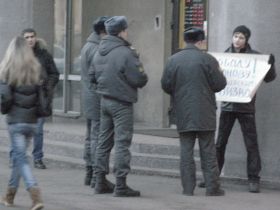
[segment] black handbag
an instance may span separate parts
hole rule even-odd
[[[38,87],[38,116],[41,117],[47,117],[52,115],[52,102],[48,95],[48,93],[46,89],[41,85],[39,86]]]

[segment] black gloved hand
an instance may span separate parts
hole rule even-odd
[[[271,53],[268,61],[268,64],[274,65],[275,61],[275,56],[272,54]]]

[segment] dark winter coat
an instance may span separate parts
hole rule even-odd
[[[247,113],[255,113],[255,109],[256,93],[255,95],[249,103],[240,103],[226,102],[222,102],[221,105],[221,110],[224,111],[234,112]],[[266,75],[264,79],[265,82],[269,82],[273,81],[276,77],[276,73],[274,65],[272,65],[270,69]],[[248,43],[246,48],[242,49],[240,53],[256,54],[260,54],[260,53],[252,49],[251,48],[249,44]],[[235,53],[233,46],[230,46],[225,52],[231,53]]]
[[[53,92],[55,87],[59,80],[59,73],[57,69],[52,56],[46,49],[46,47],[42,40],[38,39],[33,50],[35,56],[39,61],[42,67],[42,72],[43,86],[48,93],[49,100],[51,100],[53,96]]]
[[[8,124],[17,123],[35,123],[37,122],[38,114],[38,86],[36,85],[25,86],[13,87],[9,86],[1,81],[0,85],[1,101],[1,112],[3,108],[4,109],[5,109],[7,116],[7,122]]]
[[[176,113],[177,126],[178,132],[201,131],[212,131],[216,129],[216,107],[215,92],[221,91],[226,85],[226,80],[223,74],[220,70],[217,60],[212,56],[199,50],[196,46],[189,43],[186,48],[170,57],[167,62],[161,81],[162,87],[164,91],[173,97],[175,111]]]
[[[95,55],[94,60],[94,66],[93,70],[90,74],[93,82],[97,82],[97,92],[105,96],[113,98],[117,100],[131,103],[135,103],[137,100],[137,89],[142,87],[146,85],[148,78],[143,69],[141,62],[140,62],[137,54],[131,49],[130,44],[126,41],[116,36],[108,35],[101,40],[98,51]]]
[[[95,85],[90,81],[89,76],[89,68],[91,67],[93,60],[94,55],[98,49],[98,46],[100,42],[100,38],[96,33],[92,33],[88,38],[86,43],[83,47],[81,51],[81,65],[82,89],[83,109],[83,113],[84,113],[86,118],[89,119],[94,119],[95,108],[94,103],[95,105],[94,100],[99,100],[99,96],[96,92],[96,85]]]

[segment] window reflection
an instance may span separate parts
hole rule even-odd
[[[65,47],[66,27],[66,19],[65,21],[66,13],[66,0],[56,0],[54,6],[55,9],[54,14],[54,18],[55,20],[54,25],[55,29],[54,46],[54,50],[53,54],[54,56],[54,60],[56,64],[60,74],[64,74],[65,64]]]
[[[73,23],[73,30],[74,28],[72,35],[72,44],[71,48],[72,62],[71,74],[81,75],[80,74],[81,70],[80,59],[80,53],[82,42],[81,38],[82,30],[82,0],[74,0],[73,3],[73,19],[72,17]]]
[[[58,85],[57,85],[53,103],[53,108],[57,110],[61,110],[65,113],[76,112],[80,112],[80,87],[79,76],[81,71],[80,58],[80,53],[82,42],[81,36],[82,32],[82,0],[54,0],[54,21],[55,19],[54,28],[55,32],[54,37],[54,44],[53,48],[54,50],[53,54],[56,65],[60,74],[60,80]],[[71,27],[67,27],[70,23]],[[66,49],[69,50],[66,54]],[[70,69],[65,70],[66,67]],[[69,6],[73,8],[69,9]]]

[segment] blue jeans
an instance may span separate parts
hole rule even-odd
[[[33,159],[36,160],[41,160],[43,157],[43,127],[45,120],[45,118],[38,118],[38,121],[36,125],[36,129],[35,134],[33,140],[33,144],[34,144],[32,153],[33,155]]]
[[[36,129],[36,124],[22,123],[17,123],[13,124],[9,124],[8,126],[9,136],[10,134],[11,146],[12,150],[11,157],[13,164],[12,171],[9,182],[9,187],[18,188],[19,186],[20,177],[23,177],[24,182],[27,190],[32,187],[37,186],[37,183],[33,175],[30,167],[28,161],[26,152],[31,138],[34,134]]]

